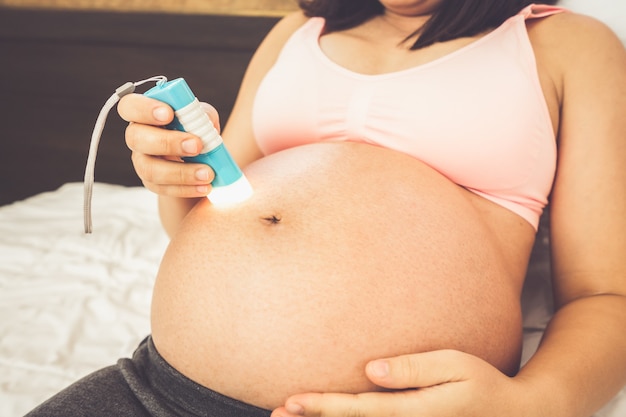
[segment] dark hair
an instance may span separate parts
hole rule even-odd
[[[419,49],[435,43],[450,40],[461,37],[473,36],[490,29],[500,26],[505,20],[519,12],[523,8],[533,3],[537,3],[554,5],[560,0],[442,0],[441,5],[436,9],[423,27],[417,29],[415,33],[420,35],[411,49]],[[323,33],[328,33],[354,27],[373,17],[384,13],[384,6],[377,0],[298,0],[299,5],[308,17],[323,17],[327,22]]]

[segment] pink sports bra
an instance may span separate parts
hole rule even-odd
[[[485,36],[443,57],[413,68],[379,75],[366,75],[349,71],[330,60],[320,49],[318,41],[325,23],[322,18],[311,18],[292,35],[258,89],[253,110],[253,129],[258,146],[266,155],[283,149],[319,141],[359,141],[398,150],[421,160],[457,184],[518,214],[536,228],[551,189],[556,169],[556,141],[548,109],[539,81],[534,54],[528,37],[525,20],[558,13],[564,9],[545,5],[530,5]]]

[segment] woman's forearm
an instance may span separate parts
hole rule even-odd
[[[189,212],[201,198],[184,198],[163,196],[159,196],[158,203],[159,213],[162,225],[169,236],[172,237],[178,229],[182,221]]]
[[[515,378],[528,383],[532,387],[536,403],[541,405],[541,415],[553,417],[588,417],[615,395],[626,383],[626,296],[608,294],[591,296],[572,301],[557,312],[548,327],[536,353]]]

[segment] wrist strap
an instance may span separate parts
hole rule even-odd
[[[88,234],[92,232],[92,211],[91,204],[93,193],[95,167],[97,151],[102,133],[103,132],[107,117],[110,111],[117,103],[124,96],[134,92],[136,87],[149,82],[166,82],[167,78],[163,76],[156,76],[137,82],[128,82],[116,89],[115,93],[106,101],[99,114],[92,134],[85,172],[84,179],[84,231]]]

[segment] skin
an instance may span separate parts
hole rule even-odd
[[[290,395],[309,391],[364,392],[378,389],[364,375],[365,363],[375,358],[451,347],[474,354],[512,376],[518,369],[522,334],[519,301],[526,259],[511,256],[530,249],[517,246],[503,251],[503,237],[491,230],[506,230],[509,237],[517,224],[524,223],[518,216],[458,186],[436,171],[406,154],[362,143],[330,142],[295,147],[272,154],[243,168],[255,192],[247,201],[226,209],[201,201],[186,217],[162,258],[152,297],[151,332],[156,348],[169,364],[190,379],[219,393],[269,410],[281,406]],[[494,209],[494,216],[482,215],[486,203]]]
[[[626,209],[626,114],[626,52],[617,37],[604,25],[590,18],[568,12],[527,23],[544,94],[558,138],[558,170],[551,198],[551,236],[554,290],[558,309],[550,323],[538,351],[515,377],[508,377],[484,361],[457,351],[437,351],[371,361],[366,367],[366,374],[374,384],[398,391],[356,394],[312,393],[293,396],[273,413],[273,417],[296,415],[317,416],[500,416],[586,417],[594,413],[626,383],[626,333],[623,326],[626,321]],[[134,167],[147,188],[159,194],[163,224],[172,235],[197,198],[208,193],[213,174],[206,167],[172,162],[171,158],[198,153],[200,140],[189,134],[158,129],[172,119],[172,110],[144,97],[132,94],[121,101],[118,112],[130,123],[125,139],[132,150]],[[422,23],[439,1],[382,0],[387,13],[356,28],[322,37],[320,44],[328,56],[351,69],[367,73],[378,73],[428,62],[462,46],[475,39],[459,39],[412,52],[398,42]],[[244,166],[262,156],[251,133],[251,105],[257,86],[291,33],[304,22],[304,17],[298,14],[283,19],[264,41],[251,63],[223,138],[237,161]],[[373,60],[357,59],[364,47]],[[214,109],[208,112],[217,123]]]

